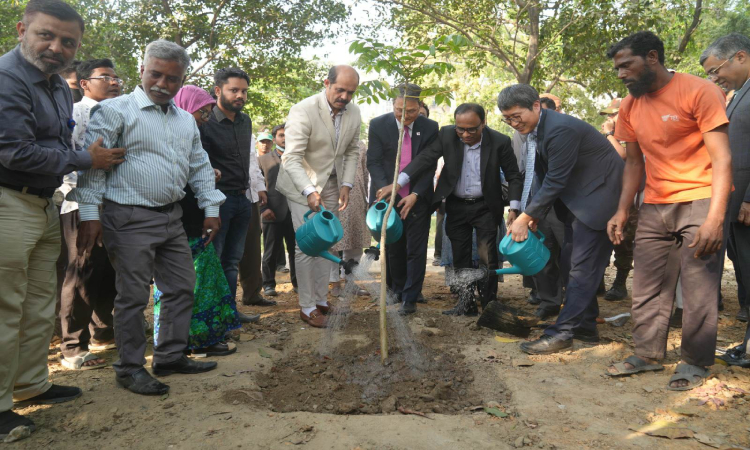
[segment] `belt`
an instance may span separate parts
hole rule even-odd
[[[150,211],[162,213],[172,211],[177,203],[175,202],[160,206],[151,207],[139,205],[130,205],[122,204],[108,200],[104,200],[104,203],[111,203],[120,206],[141,208],[146,209]]]
[[[37,196],[41,198],[52,198],[57,188],[43,188],[25,187],[21,187],[3,183],[0,183],[0,187],[2,187],[10,189],[26,194]]]
[[[484,197],[472,198],[464,198],[458,197],[452,194],[449,198],[456,200],[463,203],[470,204],[474,204],[484,200]]]
[[[240,190],[219,190],[226,195],[240,196],[244,196],[246,193],[247,189],[244,189]]]

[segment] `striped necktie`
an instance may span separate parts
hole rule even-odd
[[[535,173],[534,172],[536,152],[536,133],[530,133],[526,141],[527,145],[526,165],[525,170],[525,175],[520,208],[522,212],[526,209],[531,191],[532,184]]]

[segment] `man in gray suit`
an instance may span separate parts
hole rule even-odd
[[[293,226],[291,214],[286,197],[275,188],[284,148],[277,144],[276,148],[258,158],[260,168],[265,178],[268,201],[266,205],[261,208],[262,230],[264,245],[262,268],[264,295],[272,297],[277,295],[275,275],[277,263],[283,256],[284,246],[284,240],[289,254],[291,282],[295,290],[297,286],[295,263],[295,231]],[[283,136],[285,129],[285,123],[273,128],[272,135],[278,144],[279,136]]]
[[[748,81],[750,77],[750,38],[737,33],[733,33],[715,40],[701,55],[700,61],[709,79],[727,91],[735,90],[734,95],[727,107],[727,115],[729,119],[728,133],[732,160],[732,177],[735,189],[731,194],[727,212],[729,221],[728,254],[734,264],[737,283],[740,308],[737,318],[742,321],[748,322],[748,309],[747,290],[750,286],[750,99]]]
[[[506,123],[527,137],[526,173],[534,172],[541,185],[530,198],[532,179],[526,175],[520,205],[527,205],[521,214],[509,213],[509,233],[517,243],[527,239],[529,229],[536,230],[538,223],[554,208],[558,218],[565,224],[565,237],[563,245],[564,266],[570,267],[566,292],[566,303],[555,324],[548,327],[540,339],[522,344],[521,349],[528,354],[548,354],[571,348],[573,339],[589,342],[599,342],[596,321],[598,310],[596,292],[612,250],[606,231],[607,222],[617,209],[624,163],[606,139],[595,128],[578,119],[550,110],[541,110],[539,93],[530,85],[516,84],[503,89],[498,97],[498,107]]]

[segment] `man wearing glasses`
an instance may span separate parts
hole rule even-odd
[[[497,296],[497,277],[493,271],[498,268],[497,235],[498,226],[504,219],[504,209],[500,173],[501,167],[509,186],[510,209],[518,209],[523,183],[509,137],[487,127],[484,107],[473,103],[465,103],[458,106],[454,113],[455,125],[442,127],[435,141],[413,158],[410,164],[403,168],[398,178],[397,192],[425,171],[433,172],[438,160],[442,156],[445,162],[433,196],[431,210],[435,210],[445,199],[446,215],[445,229],[451,243],[455,270],[472,268],[472,233],[476,230],[480,262],[492,271],[490,277],[483,282],[480,300],[483,308]],[[473,301],[466,301],[467,296],[461,295],[458,304],[452,309],[443,312],[448,315],[476,315],[479,310]],[[390,192],[390,186],[386,186],[379,192]]]
[[[748,308],[747,289],[750,289],[750,95],[746,94],[750,87],[750,38],[737,33],[733,33],[718,39],[703,52],[700,61],[709,79],[727,91],[734,91],[734,96],[727,107],[729,144],[732,156],[732,179],[735,189],[730,195],[728,210],[729,232],[727,249],[729,257],[733,260],[738,287],[738,293],[740,308],[737,318],[742,321],[748,322]]]
[[[599,341],[596,323],[598,312],[596,292],[612,250],[606,231],[607,222],[617,208],[624,163],[603,135],[590,125],[574,117],[542,109],[538,92],[530,85],[516,84],[503,89],[498,96],[498,107],[505,121],[521,134],[526,136],[526,168],[521,200],[521,213],[517,216],[512,212],[509,216],[509,233],[516,242],[526,241],[530,229],[535,231],[539,222],[554,207],[555,216],[566,225],[561,264],[568,277],[565,305],[554,324],[546,328],[541,338],[521,345],[522,351],[531,354],[548,354],[572,348],[574,338],[591,344]],[[532,184],[538,186],[530,196]]]
[[[77,249],[77,237],[80,220],[77,202],[67,200],[62,203],[60,219],[68,262],[62,287],[60,313],[62,329],[61,362],[64,367],[75,370],[82,370],[105,365],[106,361],[93,354],[88,350],[114,348],[114,339],[112,311],[116,294],[115,285],[115,274],[104,247],[94,246],[91,253],[79,255]],[[91,109],[100,102],[120,95],[122,80],[117,76],[113,62],[108,59],[95,59],[80,63],[76,70],[83,98],[74,105],[72,118],[75,122],[72,137],[76,149],[83,149]],[[64,183],[59,189],[65,195],[76,187],[78,172],[72,172],[64,177]]]

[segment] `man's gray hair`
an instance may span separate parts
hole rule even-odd
[[[394,100],[400,98],[407,98],[418,101],[422,91],[421,87],[415,84],[409,83],[402,83],[396,86],[397,94]]]
[[[510,109],[517,106],[528,109],[532,109],[534,103],[540,100],[540,97],[537,90],[527,84],[515,84],[505,88],[499,93],[497,101],[498,109],[502,111]]]
[[[161,39],[152,42],[147,45],[144,58],[144,64],[152,57],[158,59],[169,61],[175,61],[181,64],[186,71],[190,64],[190,58],[185,49],[177,44],[166,40]]]
[[[709,56],[713,56],[718,59],[726,60],[732,57],[739,51],[743,50],[750,56],[750,38],[738,33],[731,33],[716,40],[706,48],[700,57],[699,61],[702,66]]]

